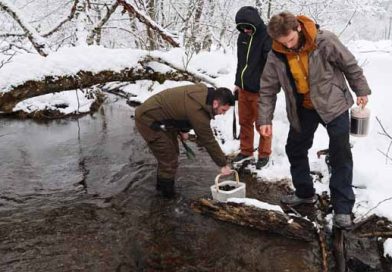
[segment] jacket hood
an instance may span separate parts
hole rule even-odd
[[[301,50],[307,51],[311,51],[315,49],[316,47],[315,39],[316,39],[318,29],[314,21],[308,17],[301,15],[297,17],[298,22],[299,20],[301,27],[301,31],[303,32],[306,41],[303,49]],[[289,54],[293,52],[278,42],[274,40],[272,45],[272,49],[275,51],[280,52],[278,53]]]
[[[245,6],[241,8],[240,8],[235,17],[236,26],[239,31],[241,31],[242,30],[238,27],[241,25],[245,25],[244,24],[253,26],[256,30],[261,29],[266,29],[266,27],[257,10],[257,9],[251,6]]]

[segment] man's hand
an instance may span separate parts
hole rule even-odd
[[[272,135],[272,125],[262,125],[259,127],[260,133],[261,135],[265,137],[271,137]]]
[[[363,109],[365,107],[368,102],[368,98],[366,94],[365,96],[361,96],[357,97],[357,104],[358,106],[362,105]]]
[[[229,165],[227,165],[221,168],[221,173],[219,173],[223,176],[226,176],[231,174],[232,172],[232,170]]]

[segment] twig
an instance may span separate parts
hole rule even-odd
[[[379,149],[376,150],[378,151],[386,157],[386,159],[388,159],[392,161],[392,158],[390,157],[389,157],[388,153],[385,153],[383,152]]]
[[[0,69],[6,64],[10,62],[11,59],[15,56],[16,52],[14,52],[8,59],[4,60],[1,61],[0,65]]]
[[[381,134],[387,137],[392,140],[392,136],[388,134],[384,127],[383,126],[379,118],[377,116],[376,119],[382,129],[384,133],[385,134]]]
[[[390,198],[387,198],[381,201],[375,206],[369,210],[363,215],[362,216],[357,218],[353,221],[355,221],[355,223],[360,221],[364,218],[371,212],[374,210],[383,203],[388,201],[391,200],[392,200],[392,197],[388,197]]]
[[[339,38],[348,27],[350,24],[351,26],[351,22],[357,11],[358,10],[355,10],[352,15],[348,21],[346,25],[339,34],[338,36]]]
[[[41,34],[43,38],[44,36],[45,38],[51,35],[57,31],[59,29],[67,22],[72,20],[74,16],[76,11],[76,7],[77,5],[79,0],[75,0],[74,5],[72,6],[70,14],[64,19],[56,26],[51,30]]]

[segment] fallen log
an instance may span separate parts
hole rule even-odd
[[[199,213],[210,216],[216,219],[259,230],[282,235],[289,238],[310,242],[318,240],[315,227],[313,223],[303,218],[292,216],[276,211],[262,209],[237,203],[222,203],[207,199],[201,199],[192,203],[192,209]]]
[[[54,77],[48,76],[39,81],[28,81],[12,89],[11,91],[0,94],[0,111],[7,113],[11,112],[15,105],[19,102],[25,99],[41,95],[68,90],[90,87],[97,84],[101,84],[113,81],[124,81],[133,82],[137,80],[142,80],[146,79],[160,82],[164,82],[165,80],[186,81],[198,82],[199,80],[191,75],[174,71],[163,73],[142,69],[132,69],[125,69],[119,72],[109,71],[102,71],[98,73],[93,73],[89,71],[80,71],[75,75]]]
[[[4,92],[0,92],[0,111],[4,113],[10,113],[16,104],[25,99],[50,93],[60,92],[62,91],[87,88],[98,84],[102,84],[115,81],[132,82],[139,80],[150,80],[162,83],[167,80],[197,82],[205,82],[215,86],[212,78],[194,71],[192,72],[181,69],[175,65],[161,58],[156,58],[149,56],[143,56],[134,67],[126,68],[120,71],[105,70],[94,73],[90,71],[80,71],[75,75],[46,76],[41,80],[33,80],[27,81],[19,85],[13,87],[10,91]],[[151,68],[151,64],[157,62],[165,65],[171,68],[164,72],[158,71]]]

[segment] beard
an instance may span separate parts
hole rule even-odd
[[[296,47],[291,50],[297,51],[301,49],[305,44],[306,40],[304,35],[302,31],[298,32],[299,37],[298,38],[298,43]]]

